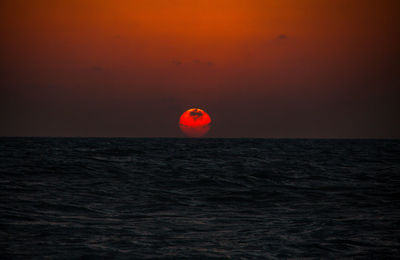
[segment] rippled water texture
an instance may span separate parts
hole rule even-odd
[[[0,145],[0,258],[108,258],[204,257],[209,258],[347,258],[399,258],[400,237],[400,140],[280,140],[258,139],[123,139],[36,138],[2,138]]]

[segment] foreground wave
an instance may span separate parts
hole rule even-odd
[[[400,185],[400,141],[392,140],[280,140],[256,139],[169,139],[1,138],[0,144],[0,245],[2,258],[78,258],[82,257],[109,258],[205,257],[210,258],[393,258],[400,256],[400,212],[398,198]]]

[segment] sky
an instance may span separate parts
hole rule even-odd
[[[309,0],[103,0],[0,0],[0,136],[26,136],[183,137],[178,125],[179,117],[185,110],[195,107],[205,110],[212,118],[212,128],[206,137],[321,138],[400,138],[400,2],[396,0],[339,0],[331,1]]]

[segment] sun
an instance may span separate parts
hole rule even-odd
[[[182,114],[180,118],[179,123],[180,128],[183,133],[190,137],[201,137],[205,135],[210,129],[211,125],[211,119],[209,115],[203,110],[198,108],[193,108],[186,111]]]

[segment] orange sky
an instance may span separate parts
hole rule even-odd
[[[154,0],[132,1],[71,0],[67,1],[37,0],[2,0],[0,5],[1,102],[1,116],[6,127],[0,130],[0,135],[179,136],[177,121],[181,113],[191,107],[204,108],[211,116],[215,125],[209,136],[308,137],[400,137],[400,126],[397,118],[399,86],[399,1],[394,1],[246,0]],[[157,125],[163,125],[163,133]]]

